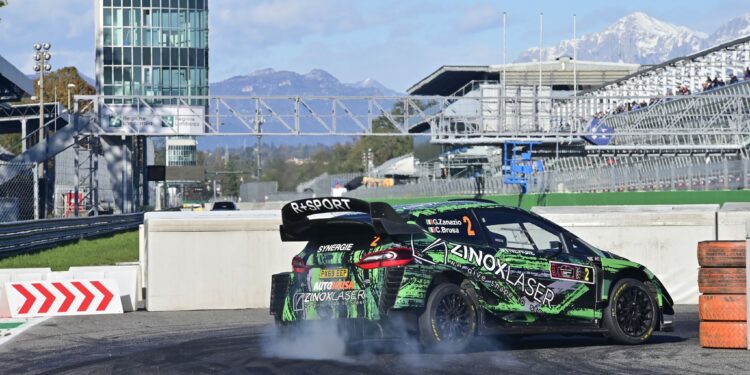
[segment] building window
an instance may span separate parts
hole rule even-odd
[[[104,18],[103,20],[104,26],[112,26],[113,24],[113,19],[112,10],[110,9],[104,9]]]

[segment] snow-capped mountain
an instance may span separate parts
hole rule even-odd
[[[641,12],[635,12],[620,19],[602,31],[580,37],[578,41],[577,56],[579,60],[584,60],[624,62],[631,62],[643,64],[654,64],[665,61],[671,58],[691,53],[702,48],[707,37],[706,34],[693,31],[686,27],[672,24],[658,20]],[[562,56],[573,56],[573,40],[563,40],[556,47],[542,48],[542,60],[549,60]],[[523,52],[516,61],[519,62],[538,61],[540,48],[536,47]]]
[[[737,38],[750,35],[750,12],[739,17],[733,19],[723,25],[713,32],[708,39],[708,46],[720,44]]]
[[[399,93],[384,86],[374,79],[370,78],[354,83],[343,83],[325,70],[314,69],[304,75],[290,71],[276,70],[268,68],[256,71],[250,74],[232,77],[223,81],[212,83],[210,89],[212,95],[240,95],[263,96],[286,95],[327,95],[350,96],[384,96],[399,95]]]

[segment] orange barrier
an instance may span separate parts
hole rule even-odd
[[[748,348],[747,316],[746,259],[746,241],[705,241],[698,244],[698,260],[700,267],[698,279],[699,289],[702,294],[699,298],[699,316],[700,320],[699,337],[701,346],[707,348],[727,348],[744,349]]]

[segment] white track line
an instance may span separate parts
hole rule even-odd
[[[0,346],[10,341],[14,338],[18,336],[23,332],[32,327],[45,321],[51,317],[42,317],[40,318],[32,318],[24,323],[20,326],[16,328],[10,330],[11,334],[7,336],[0,337]]]

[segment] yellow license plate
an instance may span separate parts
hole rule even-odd
[[[335,278],[347,278],[348,276],[348,269],[322,269],[320,272],[320,278],[326,279]]]

